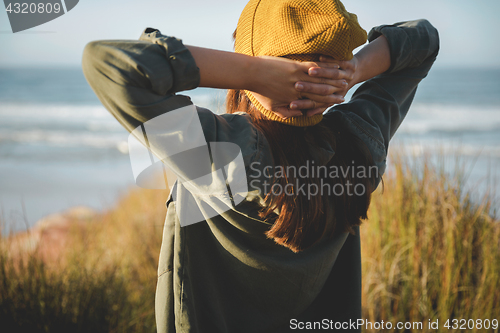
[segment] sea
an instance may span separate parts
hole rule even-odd
[[[87,83],[80,68],[34,68],[0,69],[0,220],[7,232],[15,232],[29,228],[46,215],[63,211],[74,206],[86,206],[102,211],[111,208],[126,191],[135,185],[129,158],[127,142],[128,134],[101,104]],[[494,70],[451,68],[435,68],[420,85],[410,111],[391,142],[390,149],[401,149],[417,160],[429,157],[445,163],[445,169],[452,173],[458,158],[465,166],[467,177],[466,186],[480,197],[489,190],[492,197],[500,193],[500,141],[500,69]],[[224,91],[203,88],[182,93],[190,96],[195,104],[208,108],[217,113],[223,112]],[[388,169],[393,167],[389,158]]]

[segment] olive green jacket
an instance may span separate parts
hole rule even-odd
[[[295,253],[264,237],[269,225],[258,217],[258,205],[263,203],[264,192],[249,185],[247,198],[227,210],[198,223],[182,226],[176,213],[175,198],[169,198],[159,263],[156,299],[157,332],[285,332],[301,327],[307,322],[319,322],[323,325],[342,323],[344,328],[359,332],[362,328],[352,324],[361,317],[361,263],[359,234],[339,233],[331,239],[326,239],[301,253]],[[132,131],[154,118],[192,104],[190,98],[175,93],[196,88],[199,83],[199,71],[191,54],[179,39],[163,36],[158,30],[147,28],[138,41],[120,40],[93,41],[86,46],[83,57],[83,68],[85,76],[102,103],[127,130]],[[389,142],[406,115],[420,81],[426,76],[438,53],[439,39],[436,30],[426,19],[374,27],[368,35],[370,42],[382,34],[386,36],[390,44],[391,66],[387,72],[363,83],[357,90],[350,101],[331,108],[323,117],[326,124],[338,122],[361,139],[369,149],[379,172],[371,181],[377,186],[385,169]],[[206,109],[195,106],[206,142],[228,142],[236,144],[240,149],[248,180],[258,178],[261,174],[249,166],[255,162],[262,167],[274,164],[266,138],[253,125],[249,116],[243,113],[217,115]],[[335,154],[328,145],[315,152],[318,163]],[[181,142],[190,139],[190,130],[166,129]],[[181,177],[185,167],[177,166]]]

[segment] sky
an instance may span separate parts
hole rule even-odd
[[[232,47],[231,35],[237,24],[238,18],[247,1],[241,0],[80,0],[75,8],[55,20],[22,32],[12,33],[6,11],[0,12],[0,68],[23,67],[55,67],[80,66],[82,52],[84,47],[89,41],[101,39],[137,39],[145,27],[157,28],[164,34],[182,39],[185,44],[230,51]],[[368,32],[372,26],[422,18],[426,18],[440,31],[441,51],[434,67],[491,68],[500,68],[500,46],[496,32],[500,30],[500,21],[497,17],[500,12],[500,0],[427,0],[413,1],[391,0],[346,0],[342,2],[348,11],[357,14],[361,26]]]

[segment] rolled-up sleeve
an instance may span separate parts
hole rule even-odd
[[[398,128],[406,116],[415,95],[418,85],[422,79],[426,77],[436,58],[439,51],[439,36],[437,30],[426,20],[418,20],[386,25],[382,25],[374,28],[368,33],[368,38],[371,42],[382,34],[387,38],[390,50],[391,62],[390,68],[384,73],[364,82],[356,91],[348,103],[341,104],[333,108],[329,112],[341,111],[345,122],[351,130],[361,137],[372,153],[375,164],[379,167],[380,172],[379,177],[383,174],[389,143]]]
[[[174,95],[177,92],[196,88],[199,84],[199,70],[189,50],[176,38],[164,36],[156,29],[147,28],[142,34],[139,40],[106,40],[90,42],[84,49],[82,63],[82,67],[85,77],[102,103],[123,126],[129,131],[149,120],[168,111],[177,109],[192,104],[188,97]]]

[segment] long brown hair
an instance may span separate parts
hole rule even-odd
[[[351,184],[351,189],[360,183],[366,191],[361,195],[348,195],[347,190],[338,195],[330,193],[328,195],[307,195],[295,189],[292,193],[282,190],[277,193],[269,191],[265,198],[266,206],[258,213],[261,218],[272,223],[272,227],[266,232],[267,237],[295,252],[304,250],[312,246],[325,236],[329,237],[338,232],[354,232],[353,227],[361,224],[361,219],[366,219],[372,190],[370,179],[355,172],[339,173],[337,177],[330,177],[328,171],[309,177],[299,177],[295,174],[287,174],[283,177],[273,178],[273,183],[284,189],[290,184],[309,189],[314,185],[322,189],[326,183],[333,189],[338,184],[344,189]],[[370,152],[360,139],[341,128],[339,124],[334,124],[331,129],[322,123],[309,127],[296,127],[269,120],[256,109],[242,90],[229,90],[226,99],[226,113],[242,111],[250,115],[256,128],[264,135],[270,145],[274,160],[274,166],[293,166],[297,169],[302,166],[310,167],[309,161],[313,161],[309,144],[318,145],[322,142],[328,142],[336,153],[326,165],[327,169],[334,167],[345,171],[349,167],[361,166],[367,169],[374,164]],[[328,208],[333,208],[333,214],[325,214]]]

